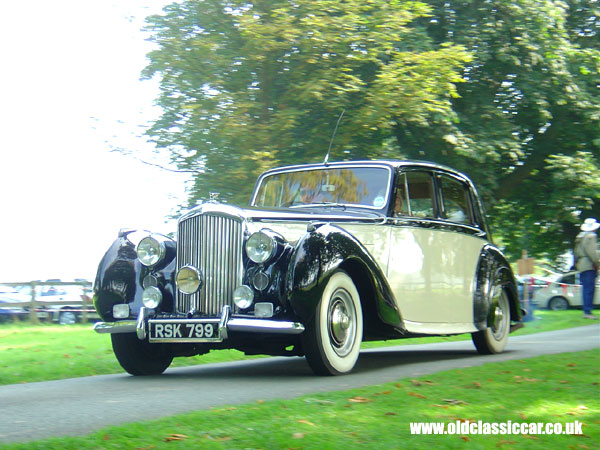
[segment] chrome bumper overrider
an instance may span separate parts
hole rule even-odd
[[[240,332],[284,334],[291,334],[289,335],[301,334],[305,328],[301,323],[297,322],[281,321],[264,319],[242,318],[230,317],[230,306],[226,305],[223,308],[219,324],[220,335],[223,339],[227,339],[227,331]],[[149,316],[148,308],[142,307],[137,320],[127,320],[112,322],[99,322],[94,325],[93,329],[99,333],[137,333],[138,339],[145,339],[147,335],[147,327]]]

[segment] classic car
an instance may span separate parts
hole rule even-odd
[[[110,333],[114,352],[121,366],[132,375],[161,374],[176,357],[203,354],[214,349],[234,348],[249,354],[304,356],[315,374],[334,375],[349,373],[357,362],[362,341],[470,333],[477,350],[484,354],[503,352],[510,331],[523,325],[514,275],[503,253],[493,245],[476,190],[467,176],[434,163],[407,161],[356,161],[290,166],[267,171],[258,178],[249,207],[241,208],[212,200],[200,204],[178,220],[176,238],[124,229],[101,260],[94,286],[94,306],[103,321],[94,325],[97,332]]]

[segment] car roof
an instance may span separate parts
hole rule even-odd
[[[378,159],[376,160],[364,160],[342,161],[336,161],[325,163],[316,163],[292,165],[278,167],[265,171],[261,177],[274,173],[297,170],[304,169],[317,169],[330,167],[335,168],[335,167],[370,166],[387,166],[395,169],[403,167],[410,167],[437,170],[446,172],[469,180],[468,176],[450,167],[429,161],[409,160]]]

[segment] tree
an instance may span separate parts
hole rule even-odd
[[[530,0],[431,0],[424,2],[377,0],[265,0],[249,1],[189,0],[167,6],[163,16],[152,16],[147,20],[158,49],[152,53],[143,77],[160,77],[162,116],[148,132],[159,148],[167,148],[180,168],[200,171],[190,192],[191,204],[216,189],[228,200],[246,204],[256,176],[265,169],[281,164],[322,161],[341,110],[346,111],[334,143],[332,160],[387,157],[427,159],[450,165],[469,174],[480,188],[493,224],[509,254],[516,257],[524,247],[532,254],[552,256],[569,247],[578,222],[588,215],[600,216],[598,191],[600,134],[598,0],[561,2]]]
[[[462,81],[460,71],[472,57],[463,48],[442,42],[434,46],[422,28],[412,26],[413,21],[427,16],[429,9],[424,3],[382,0],[365,1],[309,0],[268,0],[249,2],[233,2],[218,0],[190,0],[168,6],[164,16],[149,17],[149,24],[159,48],[150,54],[150,63],[144,72],[145,77],[159,76],[162,94],[158,101],[165,112],[149,131],[159,147],[171,148],[174,161],[183,169],[197,168],[200,172],[189,195],[192,201],[206,196],[210,189],[220,191],[226,199],[246,204],[255,179],[260,172],[275,165],[323,160],[338,117],[345,110],[344,119],[337,134],[334,151],[343,147],[344,153],[333,157],[360,158],[379,156],[397,120],[427,126],[452,122],[454,117],[450,100],[456,93],[456,84]]]
[[[428,32],[437,42],[450,40],[473,51],[474,59],[464,74],[469,80],[458,87],[459,98],[452,104],[459,119],[458,136],[480,152],[481,163],[472,175],[485,189],[487,203],[496,228],[500,230],[508,251],[516,257],[524,247],[532,253],[554,256],[570,246],[577,230],[576,225],[586,216],[600,214],[600,203],[596,180],[600,177],[598,161],[600,145],[600,98],[597,81],[600,73],[600,56],[598,41],[597,1],[545,2],[530,0],[501,0],[497,1],[429,1],[435,10]]]

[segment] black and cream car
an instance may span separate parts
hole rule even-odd
[[[470,333],[479,353],[495,353],[503,351],[510,331],[522,323],[515,280],[509,264],[499,249],[492,244],[475,188],[467,177],[451,169],[431,163],[406,161],[359,161],[293,166],[269,170],[258,179],[249,207],[241,208],[209,200],[179,218],[176,238],[123,229],[100,263],[94,289],[94,304],[103,321],[96,324],[96,332],[111,333],[113,350],[122,367],[132,375],[161,374],[176,357],[202,354],[215,349],[237,349],[249,354],[304,355],[315,374],[335,375],[350,372],[356,364],[362,341]]]

